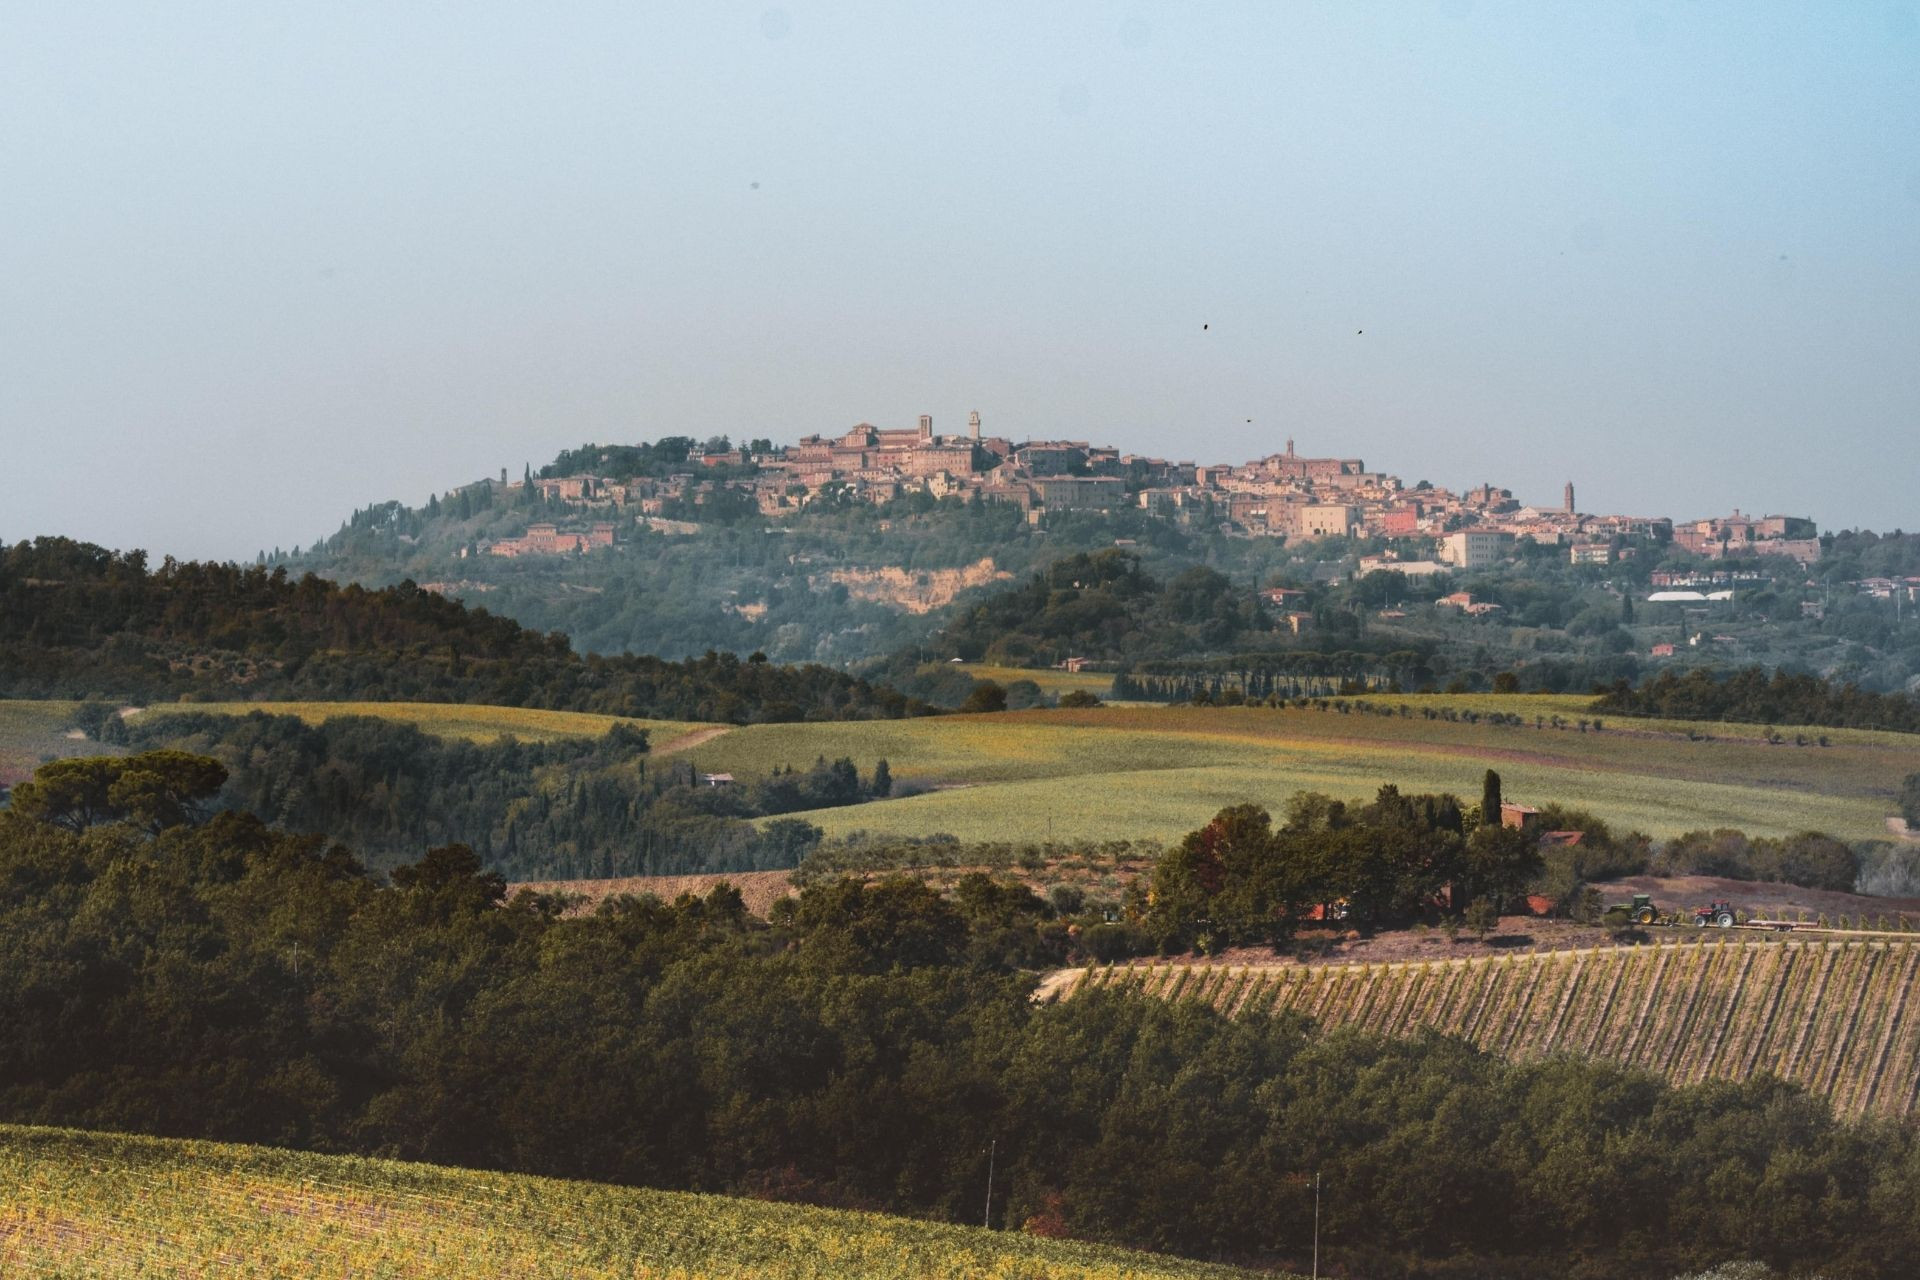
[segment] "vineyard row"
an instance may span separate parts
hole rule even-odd
[[[1717,940],[1391,964],[1238,966],[1144,963],[1088,969],[1069,990],[1125,989],[1165,999],[1200,1000],[1228,1013],[1296,1011],[1327,1025],[1346,1025],[1386,1034],[1404,1034],[1428,1028],[1462,1037],[1485,1049],[1523,1059],[1570,1051],[1652,1070],[1681,1085],[1709,1079],[1743,1079],[1763,1069],[1829,1098],[1842,1115],[1907,1115],[1920,1106],[1920,1009],[1908,997],[1920,970],[1920,944],[1904,941],[1748,941],[1721,937]]]

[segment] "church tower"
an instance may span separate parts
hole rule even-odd
[[[1575,513],[1575,491],[1573,483],[1569,480],[1565,485],[1564,496],[1564,511],[1569,514]]]
[[[970,413],[968,422],[972,439],[977,443],[982,439],[982,424],[979,412],[975,410]]]
[[[923,443],[931,442],[933,435],[933,421],[932,416],[922,414],[919,419],[919,432],[920,438]]]

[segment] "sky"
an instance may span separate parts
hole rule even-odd
[[[1285,447],[1459,488],[1490,481],[1547,504],[1574,480],[1581,510],[1694,517],[1740,510],[1811,515],[1824,527],[1920,528],[1920,4],[1835,2],[1178,4],[616,3],[60,3],[10,5],[0,50],[0,541],[54,533],[181,557],[241,559],[329,534],[354,507],[429,494],[584,443],[722,434],[788,440],[861,422],[960,431],[974,408],[995,435],[1079,438],[1175,459],[1241,462]]]

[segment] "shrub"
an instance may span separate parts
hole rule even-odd
[[[963,712],[978,713],[1000,712],[1008,708],[1008,691],[993,680],[976,683],[959,709]]]

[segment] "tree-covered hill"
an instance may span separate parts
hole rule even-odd
[[[930,647],[974,661],[1013,666],[1053,663],[1071,656],[1124,661],[1203,654],[1271,637],[1272,623],[1249,586],[1205,566],[1193,566],[1164,581],[1144,570],[1139,556],[1119,549],[1066,556],[1033,573],[1023,584],[997,593],[957,614]]]
[[[581,656],[559,633],[543,634],[406,583],[374,590],[261,567],[167,561],[153,570],[142,551],[119,553],[61,538],[43,538],[0,550],[0,696],[37,698],[398,700],[483,703],[680,720],[748,722],[902,716],[926,709],[893,691],[817,665],[793,667],[716,652],[678,663],[641,655]]]
[[[1015,505],[912,494],[869,506],[828,485],[800,507],[764,515],[745,488],[732,488],[772,442],[749,441],[740,460],[709,467],[701,457],[729,443],[672,436],[634,445],[587,445],[438,493],[418,505],[382,500],[356,511],[331,534],[293,553],[261,549],[261,564],[374,587],[427,582],[539,631],[564,631],[580,651],[681,656],[709,651],[766,652],[775,662],[812,662],[861,669],[928,642],[992,592],[986,586],[942,598],[926,613],[848,584],[880,572],[923,578],[987,562],[1018,582],[1063,558],[1125,547],[1165,590],[1197,567],[1221,575],[1249,594],[1264,586],[1297,586],[1306,594],[1288,608],[1311,614],[1315,649],[1332,652],[1434,654],[1435,684],[1485,690],[1501,672],[1515,673],[1523,688],[1562,692],[1641,678],[1655,645],[1677,644],[1663,667],[1785,665],[1882,691],[1901,689],[1920,672],[1920,613],[1858,590],[1861,577],[1920,573],[1920,535],[1838,532],[1813,570],[1777,558],[1747,562],[1739,591],[1701,616],[1683,603],[1649,601],[1654,573],[1725,573],[1726,563],[1702,561],[1669,541],[1623,538],[1613,564],[1571,564],[1565,546],[1519,540],[1512,558],[1480,569],[1423,576],[1360,566],[1362,555],[1432,559],[1431,536],[1289,539],[1249,535],[1211,506],[1169,515],[1124,505],[1109,511],[1048,511],[1036,523]],[[563,554],[489,555],[486,549],[544,520],[578,532],[599,520],[615,526],[612,547]],[[606,488],[692,474],[692,489],[620,504]],[[1470,616],[1437,603],[1458,590],[1499,608]],[[1182,620],[1185,636],[1232,622],[1195,616]],[[573,498],[539,482],[576,478],[588,491]],[[1041,651],[1074,638],[1070,619],[1062,635],[1037,637]],[[1264,645],[1207,642],[1211,652],[1250,651]]]

